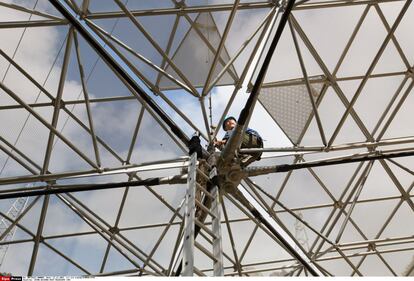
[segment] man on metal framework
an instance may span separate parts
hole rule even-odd
[[[189,156],[196,152],[199,163],[198,171],[207,175],[209,174],[209,165],[207,159],[206,160],[207,155],[204,155],[198,134],[197,132],[190,140],[188,144],[189,152]],[[263,148],[263,140],[257,131],[249,128],[244,132],[241,144],[241,148]],[[222,150],[230,137],[231,134],[237,123],[236,119],[231,116],[225,119],[223,123],[223,128],[226,132],[226,133],[222,140],[214,140],[214,146]],[[239,154],[240,164],[243,168],[255,161],[260,159],[262,152],[254,152],[252,153],[247,153]],[[202,203],[209,210],[213,200],[207,196],[202,197],[202,189],[197,188],[195,197],[197,201]],[[207,214],[203,209],[197,206],[195,217],[201,222],[205,221]],[[197,184],[210,192],[210,189],[205,177],[197,177]],[[187,173],[186,169],[183,173]],[[197,224],[195,228],[198,228]]]
[[[243,135],[241,144],[241,148],[263,148],[263,140],[259,133],[253,129],[247,128]],[[230,137],[231,134],[237,123],[237,120],[232,116],[226,118],[223,122],[223,128],[226,133],[222,140],[216,140],[214,145],[221,150],[225,145]],[[247,153],[239,154],[240,158],[241,164],[244,167],[257,160],[260,160],[262,153],[260,152],[256,152],[252,153]]]

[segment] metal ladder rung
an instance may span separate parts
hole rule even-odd
[[[208,250],[196,241],[194,241],[195,244],[194,245],[201,251],[205,254],[211,259],[215,262],[218,262],[217,258],[213,255],[214,254],[208,251]]]
[[[201,233],[201,234],[204,239],[205,240],[212,245],[213,245],[213,240],[209,240],[211,239],[206,235],[203,233]]]
[[[203,211],[207,212],[212,218],[216,218],[216,216],[200,202],[196,199],[195,200],[196,205],[200,207]]]
[[[193,269],[196,274],[200,276],[206,276],[204,273],[194,266],[193,265]]]
[[[195,224],[196,224],[202,229],[210,235],[213,239],[217,239],[216,235],[201,222],[197,219],[195,219]]]
[[[198,183],[197,182],[197,187],[202,190],[204,194],[214,200],[215,198],[212,194],[203,187]]]
[[[207,176],[209,175],[206,175],[203,171],[198,168],[197,169],[197,175],[199,175],[205,179],[205,180],[209,181],[211,179]]]

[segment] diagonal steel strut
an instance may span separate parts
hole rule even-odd
[[[105,43],[97,32],[89,26],[87,21],[80,15],[69,5],[63,0],[48,0],[70,23],[83,37],[111,68],[117,76],[121,78],[127,85],[134,90],[133,94],[145,101],[150,108],[161,118],[175,135],[186,145],[188,141],[188,137],[186,135],[154,101],[147,93],[151,91],[136,73],[129,63],[124,59],[120,55],[115,49]]]
[[[83,37],[105,61],[111,68],[128,86],[134,90],[133,94],[145,101],[150,108],[166,123],[174,135],[178,137],[183,143],[188,144],[188,138],[185,134],[153,100],[147,93],[151,91],[141,79],[135,73],[128,62],[123,59],[116,51],[109,46],[105,44],[98,34],[88,25],[87,20],[83,19],[74,9],[63,0],[49,0],[52,5],[70,22]],[[239,134],[233,134],[229,141],[228,148],[221,154],[229,161],[233,156],[240,141],[241,132],[246,125],[253,109],[262,83],[274,51],[286,23],[291,10],[295,1],[289,0],[272,41],[266,53],[251,94],[238,120],[238,125],[235,131]],[[251,202],[252,208],[249,208],[252,214],[277,237],[283,237],[285,233],[279,234],[282,228],[273,220],[259,209],[256,209],[260,206],[253,197],[247,199]],[[320,271],[311,263],[304,253],[298,252],[295,248],[295,243],[293,240],[281,239],[281,241],[292,255],[296,258],[314,275],[322,275]]]

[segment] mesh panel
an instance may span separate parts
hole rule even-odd
[[[293,143],[297,143],[305,127],[308,120],[312,113],[312,105],[308,95],[307,88],[303,81],[301,84],[285,86],[262,87],[259,97],[259,100],[268,112],[290,139]],[[311,86],[313,96],[315,100],[318,98],[324,83],[312,83]]]
[[[203,35],[214,48],[216,51],[220,42],[221,38],[216,25],[210,13],[200,13],[195,20],[195,25],[196,29],[192,27],[181,42],[172,58],[172,61],[185,76],[194,86],[199,87],[205,83],[208,73],[214,59],[214,55],[205,42],[197,32],[198,31]],[[222,76],[217,85],[226,85],[233,84],[236,73],[234,68],[232,67]],[[163,76],[158,86],[162,89],[170,89],[177,88],[177,85]],[[226,50],[224,48],[221,52],[221,57],[225,65],[230,59]],[[215,70],[213,74],[213,78],[216,77],[223,68],[223,64],[219,61],[216,66]],[[169,64],[167,66],[165,71],[180,80],[179,77]]]

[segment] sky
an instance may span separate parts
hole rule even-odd
[[[285,187],[281,188],[286,175],[276,174],[253,178],[254,181],[290,208],[332,203],[340,197],[356,169],[357,163],[313,169],[318,177],[313,177],[308,169],[292,173]],[[337,62],[366,6],[357,6],[315,10],[295,11],[294,15],[330,72],[334,71]],[[63,50],[59,51],[64,45],[68,27],[55,27],[27,28],[14,59],[38,81],[45,82],[45,87],[54,97],[57,92],[63,59]],[[375,163],[359,196],[359,200],[395,196],[395,199],[371,203],[357,204],[351,216],[364,235],[348,224],[340,242],[349,242],[375,238],[386,219],[398,205],[400,193],[394,179],[389,177],[380,163]],[[128,100],[108,103],[96,103],[91,106],[96,134],[123,158],[127,157],[133,133],[141,108],[139,102]],[[173,214],[154,194],[159,194],[174,208],[178,208],[185,191],[185,185],[153,187],[153,189],[135,188],[129,190],[119,227],[125,227],[167,222]],[[341,77],[364,75],[386,35],[379,16],[371,7],[336,76]],[[42,166],[49,130],[31,116],[19,138],[19,132],[27,117],[26,110],[0,110],[1,136],[13,143],[18,139],[16,147]],[[136,164],[186,155],[171,139],[149,113],[145,110],[130,162]],[[403,75],[369,79],[354,107],[359,117],[371,133],[403,79]],[[78,38],[85,72],[91,74],[87,84],[89,97],[96,98],[132,95],[129,91],[83,40]],[[96,234],[78,238],[53,239],[49,242],[92,272],[98,272],[107,243]],[[287,26],[275,53],[264,83],[294,79],[303,77],[294,47],[290,30]],[[115,36],[158,65],[163,59],[139,31],[126,19],[114,20],[95,20],[94,22]],[[51,235],[92,230],[89,226],[78,217],[56,197],[52,195],[47,212],[44,235]],[[117,190],[73,194],[77,198],[113,226],[125,190]],[[252,12],[240,11],[236,16],[226,44],[229,57],[233,57],[241,45],[256,28],[268,11],[264,9]],[[260,132],[265,140],[265,147],[287,147],[293,145],[261,104],[257,102],[249,126]],[[0,79],[24,101],[31,103],[49,101],[47,97],[13,68],[7,71],[7,62],[0,57]],[[345,110],[344,105],[331,86],[320,101],[318,109],[326,137],[330,138]],[[267,261],[290,256],[259,230],[242,260],[247,263]],[[34,275],[84,274],[41,244]],[[56,141],[51,158],[50,171],[57,172],[85,170],[92,168],[61,141]],[[56,128],[88,157],[95,160],[91,137],[62,111]],[[198,99],[181,90],[171,90],[163,92],[205,135],[205,129]],[[413,210],[404,201],[379,238],[412,236]],[[412,95],[408,95],[383,137],[383,139],[412,136],[411,116],[413,103]],[[12,245],[1,269],[25,276],[30,261],[32,243]],[[143,17],[139,20],[161,48],[166,48],[174,20],[172,16],[158,17]],[[395,34],[411,68],[414,62],[414,43],[410,34],[414,10],[411,4]],[[75,100],[83,97],[75,51],[72,47],[63,94],[63,100]],[[374,74],[405,71],[406,67],[393,44],[389,44],[374,70]],[[157,228],[122,232],[145,252],[149,253],[163,229]],[[213,124],[217,124],[233,90],[233,86],[215,87],[212,92]],[[199,53],[209,53],[204,46],[199,49],[191,48],[186,49],[188,61],[179,61],[179,50],[172,57],[186,75],[191,75],[191,65],[203,74]],[[367,141],[353,119],[347,118],[333,144]],[[23,29],[0,29],[0,49],[12,57]],[[168,264],[178,227],[173,225],[155,254],[155,259],[162,264]],[[333,207],[329,206],[302,211],[305,220],[318,229],[322,228]],[[232,229],[237,235],[236,247],[240,256],[254,227],[252,222],[232,223]],[[390,275],[389,271],[377,256],[369,256],[361,266],[361,271],[368,275]],[[314,56],[308,51],[303,41],[299,42],[308,76],[325,75]],[[400,275],[412,256],[411,250],[394,254],[385,254],[384,257]],[[158,96],[151,95],[189,137],[195,132],[183,119]],[[300,144],[304,146],[323,145],[314,117]],[[43,199],[39,201],[21,222],[35,234]],[[115,251],[111,250],[105,271],[128,269],[132,267]],[[350,275],[351,269],[342,259],[320,263],[335,275]],[[387,21],[393,23],[405,1],[380,4]],[[0,7],[0,21],[28,20],[29,14]],[[407,190],[413,181],[412,175],[391,164],[390,168],[403,188]],[[9,160],[2,171],[1,177],[29,175],[20,165]],[[360,83],[361,79],[337,82],[346,97],[350,101]],[[103,167],[118,167],[121,163],[100,144],[99,150]],[[171,54],[179,47],[190,26],[184,19],[178,26]],[[228,113],[237,116],[248,97],[243,86]],[[150,81],[155,81],[156,73],[131,55],[126,56]],[[112,1],[96,1],[91,1],[91,11],[120,10]],[[233,64],[239,76],[248,56],[253,49],[254,40]],[[223,33],[228,13],[219,12],[212,14],[219,33]],[[128,177],[121,175],[87,178],[88,182],[125,181]],[[293,157],[265,159],[254,165],[273,165],[277,163],[292,163]],[[178,169],[139,173],[142,178],[180,173]],[[291,232],[295,231],[295,218],[283,212],[279,217]],[[86,109],[82,104],[73,108],[73,113],[87,125],[88,121]],[[230,219],[246,217],[226,200]],[[53,111],[48,107],[34,109],[38,114],[50,122]],[[223,225],[223,246],[226,253],[232,256],[227,230]],[[36,10],[59,14],[45,1],[39,1]],[[326,155],[309,155],[304,158],[310,160],[343,155],[343,152],[333,152]],[[17,104],[0,89],[0,105]],[[412,169],[412,159],[406,158],[396,161]],[[209,264],[205,256],[197,253],[200,267]],[[17,1],[11,2],[32,8],[35,1]],[[12,202],[8,200],[1,203],[0,209],[5,212]],[[335,239],[341,223],[337,223],[329,238]],[[24,239],[29,237],[19,230],[14,239]],[[157,6],[171,7],[170,1],[158,1]],[[186,45],[197,39],[193,33],[189,33]],[[133,1],[129,1],[128,8],[143,8]],[[0,154],[0,165],[6,162],[6,154]],[[191,5],[206,4],[202,1],[187,1]],[[316,235],[308,230],[309,239],[312,243]],[[64,181],[65,183],[86,182],[81,179]],[[50,259],[57,259],[54,268],[48,264]],[[176,77],[175,72],[167,68],[167,72]],[[198,15],[192,13],[191,19],[196,20]],[[146,1],[142,5],[155,6]],[[352,258],[356,264],[360,259]],[[351,153],[362,152],[354,149]]]

